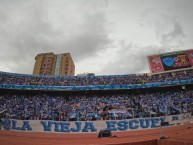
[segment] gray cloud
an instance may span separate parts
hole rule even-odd
[[[100,50],[106,49],[107,45],[111,42],[110,41],[108,38],[108,34],[105,28],[105,20],[106,22],[104,15],[101,13],[96,13],[98,14],[90,15],[86,15],[84,16],[85,18],[86,19],[82,29],[83,29],[82,33],[79,35],[75,36],[65,44],[66,47],[71,49],[69,50],[73,52],[74,53],[72,53],[74,57],[77,60],[81,59],[85,57],[90,57],[90,56],[95,54],[98,51],[102,51]]]
[[[127,43],[123,41],[121,42],[120,43],[120,48],[115,51],[113,51],[115,58],[113,58],[106,63],[106,64],[102,66],[100,72],[102,72],[105,74],[120,74],[141,73],[145,73],[149,72],[148,62],[147,60],[147,56],[154,54],[157,54],[161,47],[154,45],[143,46],[138,44],[132,43],[127,44]],[[111,55],[113,55],[112,53]]]
[[[160,44],[156,44],[158,43],[152,41],[152,45],[145,45],[138,43],[132,43],[132,41],[130,41],[130,43],[124,41],[120,43],[120,47],[113,53],[116,53],[116,58],[114,58],[105,65],[102,68],[101,72],[106,72],[106,74],[118,74],[142,72],[149,72],[148,62],[147,57],[149,55],[155,54],[159,54],[161,52],[170,50],[178,50],[179,48],[183,49],[182,46],[183,46],[185,42],[184,41],[186,37],[186,35],[182,26],[178,18],[174,15],[170,13],[167,13],[163,11],[156,10],[156,7],[151,6],[151,8],[143,10],[141,14],[141,18],[139,22],[139,24],[141,27],[154,29],[155,36]],[[165,8],[168,9],[169,7]],[[160,4],[155,4],[158,5]]]
[[[95,9],[88,7],[87,10],[83,10],[83,13],[77,14],[78,16],[73,19],[74,14],[70,15],[72,18],[62,20],[58,22],[62,25],[56,29],[55,25],[57,25],[53,20],[47,11],[51,8],[50,5],[47,5],[46,1],[32,1],[28,2],[22,1],[17,1],[17,3],[1,1],[0,4],[0,19],[4,21],[0,25],[0,41],[5,44],[1,46],[0,62],[2,65],[5,60],[8,66],[14,72],[20,72],[31,73],[33,68],[34,62],[34,58],[37,53],[48,52],[53,52],[57,53],[70,52],[76,62],[92,56],[99,50],[106,49],[106,45],[110,42],[108,38],[108,33],[105,28],[106,20],[103,8],[107,5],[103,4],[107,2],[98,2],[92,1],[90,2],[82,1],[89,6],[95,5]],[[68,3],[61,3],[64,5],[69,4],[71,7],[73,2],[68,1]],[[84,7],[80,4],[78,7],[79,10],[84,9]],[[69,24],[73,24],[73,21],[78,21],[78,24],[71,25]],[[52,9],[57,11],[57,7]],[[66,9],[65,12],[69,12]],[[71,22],[67,21],[71,19]]]
[[[178,45],[182,46],[183,44],[183,40],[185,36],[185,34],[184,34],[182,26],[177,22],[176,21],[173,25],[173,29],[170,31],[166,33],[161,34],[161,44],[164,46]]]
[[[159,50],[179,45],[179,48],[188,48],[184,46],[192,47],[193,41],[192,42],[193,33],[191,32],[193,22],[191,18],[193,1],[189,0],[183,1],[179,0],[163,1],[148,0],[144,2],[138,1],[127,1],[123,0],[117,1],[80,0],[76,1],[68,0],[58,0],[54,1],[40,0],[18,0],[16,1],[0,0],[0,44],[1,42],[0,65],[0,69],[7,68],[8,71],[23,73],[32,73],[34,62],[34,58],[36,54],[44,52],[53,52],[57,53],[70,52],[76,64],[81,64],[78,68],[82,68],[81,71],[88,70],[93,72],[91,68],[98,66],[94,70],[99,74],[118,74],[144,72],[148,72],[148,66],[146,57],[147,55],[159,53]],[[92,63],[86,64],[82,64],[82,62],[88,63],[87,60],[92,60]]]
[[[155,32],[155,36],[159,42],[159,46],[163,49],[167,49],[170,48],[174,50],[177,49],[182,48],[180,49],[185,48],[186,44],[184,43],[187,43],[186,40],[187,35],[184,29],[184,23],[180,20],[182,19],[178,17],[178,13],[173,13],[177,10],[175,8],[181,6],[179,6],[181,3],[174,4],[174,6],[172,5],[173,3],[171,2],[164,8],[169,11],[162,11],[162,9],[154,10],[156,9],[145,9],[142,14],[141,17],[140,25],[143,27],[145,26],[147,27],[148,26],[153,28]]]

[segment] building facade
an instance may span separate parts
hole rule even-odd
[[[44,53],[38,54],[37,55],[35,58],[35,63],[33,73],[33,75],[48,75],[65,76],[74,76],[75,74],[75,66],[72,58],[70,54],[70,53],[55,54],[52,52],[48,53]]]

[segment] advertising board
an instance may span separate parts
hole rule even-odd
[[[148,60],[151,72],[154,73],[159,73],[167,71],[182,69],[185,69],[193,67],[193,50],[189,49],[191,50],[181,51],[179,51],[167,53],[154,55],[150,56],[148,56]]]

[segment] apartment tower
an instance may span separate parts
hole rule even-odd
[[[35,63],[33,73],[33,75],[48,75],[65,76],[74,76],[75,74],[75,66],[72,58],[70,54],[70,53],[55,54],[52,52],[48,53],[44,53],[38,54],[37,55],[35,58]]]

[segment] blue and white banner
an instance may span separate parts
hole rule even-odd
[[[177,125],[181,125],[187,123],[193,123],[192,120],[187,122],[187,118],[191,120],[191,114],[187,113],[185,114],[176,115],[172,116],[168,116],[149,118],[140,118],[124,120],[109,120],[89,121],[77,121],[65,122],[61,121],[41,120],[18,120],[6,119],[2,119],[2,129],[5,130],[25,131],[32,132],[46,132],[67,133],[71,133],[98,132],[103,129],[108,129],[112,131],[125,131],[142,130],[147,129],[156,128],[160,127],[160,123],[163,122],[170,122],[169,126]]]

